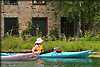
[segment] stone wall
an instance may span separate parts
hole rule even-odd
[[[32,5],[32,1],[30,0],[31,1],[25,0],[27,1],[18,1],[18,5],[4,5],[3,2],[1,8],[2,6],[2,22],[1,27],[2,25],[2,32],[1,30],[2,34],[3,37],[4,33],[4,17],[18,17],[18,22],[19,20],[18,24],[19,22],[19,31],[22,31],[26,29],[28,25],[28,23],[32,21],[32,17],[47,17],[48,19],[47,23],[48,21],[48,34],[50,30],[52,30],[53,27],[56,23],[57,25],[57,22],[55,16],[55,8],[50,6],[53,5],[49,3],[51,2],[47,2],[47,4],[45,5]]]
[[[0,2],[0,26],[1,24],[1,0]],[[1,25],[0,27],[0,42],[1,40]]]

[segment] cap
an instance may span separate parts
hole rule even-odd
[[[37,38],[36,42],[34,43],[42,43],[43,42],[42,38]]]

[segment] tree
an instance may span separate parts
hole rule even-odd
[[[78,37],[79,37],[82,32],[83,36],[85,33],[85,32],[89,31],[87,32],[93,32],[96,26],[96,23],[97,25],[100,21],[100,2],[96,0],[74,0],[76,1],[70,0],[71,1],[67,0],[58,0],[58,1],[53,3],[58,6],[55,6],[56,11],[57,15],[57,17],[62,16],[63,16],[67,17],[68,21],[68,22],[72,22],[75,23],[75,24],[77,28],[77,31],[75,28],[75,34],[74,35]]]

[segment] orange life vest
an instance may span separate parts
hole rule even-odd
[[[42,45],[41,45],[37,47],[36,47],[34,51],[37,52],[43,52],[43,50],[44,50]]]

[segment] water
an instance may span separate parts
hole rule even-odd
[[[81,59],[83,58],[79,59],[73,58],[58,58],[60,59],[54,58],[43,58],[41,59],[37,59],[33,61],[1,61],[1,67],[100,67],[100,58],[95,58],[93,59],[89,58],[83,59],[85,58]]]

